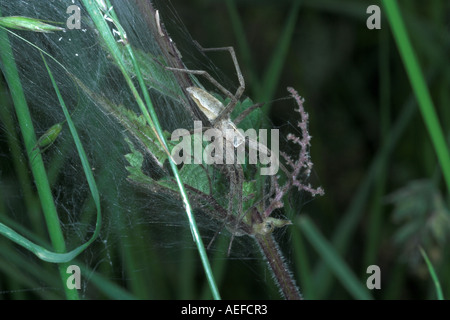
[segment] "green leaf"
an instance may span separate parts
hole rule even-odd
[[[141,143],[143,148],[146,149],[148,155],[162,168],[164,163],[168,158],[168,156],[156,135],[156,133],[149,125],[144,115],[138,115],[133,111],[121,105],[114,104],[103,96],[93,92],[79,80],[73,76],[74,80],[89,97],[108,114],[114,117],[126,130],[127,134],[134,137],[137,141]],[[169,133],[165,132],[163,134],[165,138],[170,137]]]
[[[139,184],[152,184],[153,180],[149,177],[143,173],[142,168],[144,157],[142,153],[137,150],[132,142],[126,137],[126,141],[131,149],[131,153],[125,155],[125,158],[129,161],[130,166],[125,167],[129,173],[128,178],[133,181]]]
[[[202,192],[206,194],[210,194],[210,189],[208,181],[208,177],[207,173],[203,167],[197,164],[185,164],[181,170],[180,169],[180,174],[184,182]]]

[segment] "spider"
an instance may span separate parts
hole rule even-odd
[[[194,70],[166,67],[167,70],[204,76],[208,80],[226,96],[230,99],[226,106],[216,98],[203,89],[196,87],[187,87],[186,90],[190,96],[215,129],[219,130],[225,141],[226,148],[229,150],[231,144],[232,153],[238,147],[247,142],[250,148],[258,148],[267,154],[270,154],[270,150],[258,142],[246,140],[244,135],[238,131],[236,125],[240,122],[255,109],[261,106],[261,104],[257,104],[248,108],[239,115],[233,122],[229,117],[238,103],[245,89],[245,82],[238,63],[235,52],[233,47],[205,48],[196,43],[200,50],[205,52],[210,51],[228,51],[233,61],[239,83],[239,86],[234,95],[224,87],[206,71],[202,70]],[[244,218],[243,207],[243,190],[244,174],[242,166],[238,163],[231,164],[225,164],[225,170],[229,179],[230,189],[228,196],[228,215],[232,214],[234,208],[237,213],[237,222],[235,226],[231,226],[233,230],[231,230],[232,237],[228,249],[228,254],[230,254],[232,243],[235,235],[240,235],[237,225],[240,220]],[[210,246],[215,237],[215,235],[208,246]]]
[[[245,89],[245,82],[238,63],[235,52],[233,47],[205,48],[201,47],[196,41],[195,43],[201,51],[228,51],[232,57],[239,83],[239,87],[234,95],[224,87],[206,71],[202,70],[194,70],[166,67],[167,70],[169,70],[203,76],[215,86],[225,95],[230,98],[230,102],[225,107],[220,101],[203,89],[196,87],[190,87],[186,88],[189,94],[199,108],[215,128],[220,129],[225,128],[236,129],[235,125],[242,121],[245,117],[255,109],[261,106],[261,104],[257,104],[249,108],[234,120],[234,124],[230,119],[230,116],[240,99]]]

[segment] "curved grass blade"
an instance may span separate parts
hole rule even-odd
[[[93,235],[90,240],[69,252],[65,253],[52,252],[34,243],[7,226],[1,223],[0,224],[0,233],[12,241],[27,249],[44,261],[55,263],[62,263],[71,261],[88,247],[98,236],[101,226],[101,219],[100,198],[90,166],[73,122],[55,82],[52,74],[47,64],[43,55],[41,54],[46,67],[63,110],[78,151],[83,167],[97,210],[97,219],[96,228]]]
[[[47,262],[56,263],[65,263],[71,261],[88,247],[90,243],[86,243],[67,253],[59,253],[48,250],[34,243],[7,226],[0,222],[0,234],[33,253],[40,259]]]
[[[434,268],[426,253],[422,247],[419,247],[420,252],[424,259],[426,263],[434,284],[435,286],[437,296],[438,300],[444,300],[443,294],[440,283]]]
[[[101,227],[101,211],[100,198],[96,183],[86,154],[68,109],[60,93],[57,85],[55,81],[52,73],[47,63],[43,54],[41,52],[41,56],[43,60],[52,83],[63,111],[72,136],[78,152],[83,169],[85,175],[89,186],[89,188],[95,204],[97,212],[96,227],[94,233],[91,238],[84,244],[72,251],[78,250],[80,253],[91,244],[98,237]]]

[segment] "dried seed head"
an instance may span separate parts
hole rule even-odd
[[[49,33],[56,31],[63,31],[64,28],[59,27],[48,24],[41,21],[37,19],[27,17],[17,16],[11,16],[7,17],[0,17],[0,25],[7,28],[19,30],[36,32]]]

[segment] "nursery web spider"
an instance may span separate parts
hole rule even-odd
[[[254,110],[262,105],[259,104],[253,105],[241,113],[233,122],[230,118],[232,112],[238,103],[245,89],[245,82],[238,63],[235,52],[233,47],[207,48],[203,48],[197,43],[196,43],[200,50],[205,51],[228,51],[233,61],[239,83],[239,86],[234,95],[210,75],[207,71],[201,70],[194,70],[166,67],[167,70],[203,76],[222,92],[227,97],[231,100],[225,107],[219,100],[203,89],[196,87],[187,87],[186,90],[198,107],[207,118],[215,129],[219,130],[224,140],[224,144],[225,148],[231,148],[232,152],[237,148],[243,144],[248,143],[249,147],[264,152],[269,156],[270,150],[262,144],[247,138],[235,126]],[[230,188],[228,196],[228,215],[232,215],[235,210],[237,217],[235,226],[231,226],[231,231],[232,236],[228,250],[228,254],[230,254],[232,243],[235,235],[241,235],[238,229],[238,223],[243,219],[245,215],[243,211],[243,193],[244,173],[241,165],[236,162],[232,164],[225,164],[224,168],[230,184]],[[212,244],[213,238],[208,247]]]

